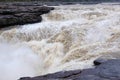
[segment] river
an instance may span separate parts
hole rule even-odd
[[[59,71],[69,70],[80,69],[84,69],[94,67],[93,65],[93,61],[97,58],[102,56],[108,58],[120,58],[120,9],[120,5],[99,4],[87,5],[77,4],[75,5],[66,5],[54,6],[55,8],[56,9],[47,14],[42,15],[43,19],[44,20],[40,23],[30,24],[21,26],[19,25],[15,27],[7,29],[4,29],[0,30],[0,80],[16,80],[20,78],[21,77],[25,77],[29,76],[32,77],[41,75],[49,73],[53,73]]]

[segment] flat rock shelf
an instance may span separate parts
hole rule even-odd
[[[51,74],[49,74],[41,76],[31,78],[29,77],[25,77],[18,80],[120,80],[120,59],[110,59],[112,60],[108,60],[104,62],[103,62],[95,67],[95,68],[86,69],[82,70],[77,70],[67,71],[63,71]]]
[[[17,25],[21,25],[31,23],[41,22],[42,20],[42,19],[41,15],[44,14],[48,13],[52,10],[55,10],[53,9],[55,8],[46,6],[31,4],[33,3],[29,4],[29,1],[26,5],[24,4],[23,6],[23,3],[18,3],[20,4],[16,3],[0,3],[0,28],[3,28],[8,26]]]

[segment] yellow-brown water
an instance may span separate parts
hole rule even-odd
[[[98,5],[67,5],[56,6],[54,10],[48,14],[43,15],[43,21],[40,23],[33,24],[21,26],[18,27],[5,30],[4,29],[0,31],[0,80],[15,80],[21,77],[31,76],[29,77],[31,77],[59,71],[64,70],[84,69],[93,67],[93,63],[91,62],[97,58],[102,56],[108,58],[120,58],[120,5],[119,5],[118,5],[96,4]]]

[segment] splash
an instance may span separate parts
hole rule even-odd
[[[39,70],[40,64],[39,62],[41,61],[39,57],[37,55],[36,56],[32,50],[31,52],[31,49],[26,46],[22,46],[18,44],[17,45],[13,45],[4,43],[0,43],[0,50],[1,48],[0,53],[0,79],[3,80],[17,80],[18,78],[24,76],[22,75],[27,76],[28,76],[28,75],[32,77],[37,75],[40,72],[36,71]]]
[[[94,67],[92,61],[99,57],[112,58],[120,58],[120,10],[119,5],[98,4],[96,5],[67,5],[55,6],[55,10],[48,14],[43,15],[43,22],[39,23],[21,26],[13,28],[6,30],[1,30],[0,35],[0,49],[1,47],[0,54],[0,80],[15,80],[21,77],[32,76],[36,76],[59,71],[63,70],[67,70],[82,69]]]

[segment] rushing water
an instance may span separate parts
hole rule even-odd
[[[43,15],[43,21],[40,23],[33,24],[21,26],[16,28],[16,27],[8,29],[4,29],[0,31],[0,80],[15,80],[21,77],[30,76],[32,77],[44,74],[51,73],[63,70],[67,70],[82,69],[93,67],[93,60],[94,60],[99,57],[102,56],[109,58],[120,58],[120,5],[116,5],[98,4],[96,5],[78,5],[56,6],[55,10],[54,10],[48,14]]]

